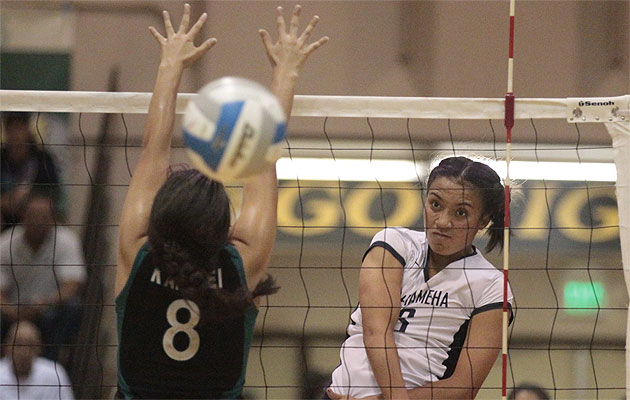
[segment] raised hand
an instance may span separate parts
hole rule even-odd
[[[168,11],[163,11],[164,22],[166,33],[166,37],[162,36],[153,26],[148,27],[150,31],[161,46],[161,64],[174,65],[180,65],[186,68],[191,65],[216,44],[216,39],[212,38],[207,40],[197,47],[194,44],[194,39],[200,31],[207,18],[207,13],[202,14],[196,23],[188,30],[190,22],[190,5],[185,3],[183,16],[177,32],[173,28]]]
[[[277,7],[276,12],[276,19],[278,35],[278,41],[273,43],[270,34],[264,29],[259,30],[268,57],[274,69],[278,67],[284,67],[293,69],[297,72],[299,71],[310,54],[323,45],[330,39],[326,35],[317,41],[310,44],[307,43],[313,30],[319,21],[319,16],[314,16],[300,36],[298,36],[299,21],[301,12],[301,6],[295,5],[292,15],[288,31],[286,27],[282,7]]]

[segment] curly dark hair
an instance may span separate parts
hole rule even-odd
[[[223,248],[227,244],[230,225],[230,203],[226,192],[222,184],[211,179],[194,169],[172,172],[157,194],[151,210],[148,232],[149,251],[155,266],[176,284],[182,297],[193,301],[199,305],[201,318],[207,315],[212,319],[232,318],[241,314],[253,305],[253,297],[275,293],[278,289],[272,277],[268,276],[266,280],[261,281],[252,293],[245,285],[233,291],[217,288],[213,284],[212,276],[219,266],[225,262]]]

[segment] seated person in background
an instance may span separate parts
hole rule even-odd
[[[23,215],[23,224],[16,225],[0,234],[0,309],[2,316],[3,333],[7,328],[6,324],[21,319],[28,319],[39,326],[45,345],[43,355],[55,360],[60,350],[59,345],[68,344],[78,332],[81,316],[81,309],[79,299],[86,274],[81,244],[75,233],[67,227],[55,225],[54,202],[49,193],[41,193],[34,191],[27,197]]]
[[[9,330],[5,351],[5,355],[0,361],[0,399],[8,400],[17,399],[27,399],[31,400],[42,399],[74,399],[70,381],[64,368],[58,363],[39,357],[41,342],[40,334],[36,326],[30,322],[24,320],[13,324]]]
[[[58,171],[52,157],[46,150],[37,147],[30,126],[30,114],[21,112],[11,112],[3,114],[4,127],[0,158],[0,207],[2,215],[2,230],[20,221],[20,211],[26,198],[31,189],[39,187],[51,191],[56,201],[60,196],[60,181]]]

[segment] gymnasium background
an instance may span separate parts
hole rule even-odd
[[[615,228],[596,230],[548,230],[556,226],[584,227],[585,195],[570,195],[571,182],[555,182],[556,189],[546,198],[541,190],[529,190],[515,205],[514,228],[538,228],[517,230],[512,250],[510,278],[517,302],[528,306],[519,311],[511,339],[514,382],[532,381],[547,387],[559,387],[558,398],[592,398],[593,392],[566,389],[602,386],[623,388],[626,314],[627,295],[622,277],[618,233]],[[322,18],[313,38],[328,35],[332,40],[312,56],[301,74],[297,94],[382,96],[503,97],[507,66],[508,2],[491,1],[303,1],[303,21],[316,13]],[[250,355],[247,383],[251,397],[300,398],[304,386],[321,383],[338,363],[338,349],[344,338],[348,316],[356,304],[358,270],[362,254],[378,224],[378,191],[365,189],[365,183],[348,183],[341,196],[346,215],[340,211],[340,194],[335,181],[324,188],[306,183],[299,193],[293,181],[282,181],[279,206],[279,232],[271,269],[283,289],[268,301],[272,307],[260,309],[257,340]],[[3,1],[0,5],[2,88],[102,91],[151,92],[160,51],[146,27],[163,28],[160,10],[167,9],[178,24],[183,1]],[[96,242],[91,270],[93,300],[104,296],[104,305],[91,308],[100,318],[85,324],[84,340],[96,345],[75,358],[85,368],[73,372],[74,383],[85,386],[76,395],[88,397],[106,395],[115,381],[115,323],[112,294],[118,217],[129,178],[128,165],[134,166],[145,116],[112,116],[107,125],[108,147],[103,178],[108,185],[93,191],[89,184],[99,157],[99,146],[88,146],[84,155],[82,142],[95,143],[103,128],[103,115],[84,114],[79,115],[46,115],[44,135],[78,145],[55,149],[64,165],[67,181],[87,184],[68,187],[68,223],[85,236],[90,204],[104,199],[93,212],[106,218],[91,232]],[[629,37],[630,8],[628,1],[517,1],[514,90],[517,97],[621,96],[630,92]],[[262,27],[274,33],[274,7],[281,3],[288,11],[296,3],[261,1],[190,1],[195,15],[210,14],[202,35],[219,39],[216,47],[184,75],[180,92],[193,92],[209,81],[230,74],[269,84],[271,70],[256,30]],[[385,189],[390,224],[421,227],[421,192]],[[607,311],[600,313],[563,310],[579,282],[589,282],[585,264],[594,269],[591,275]],[[337,148],[369,141],[370,131],[365,120],[331,120],[325,129]],[[289,130],[293,147],[326,147],[323,119],[292,119]],[[515,130],[514,143],[576,144],[575,131],[543,123],[536,137],[531,129]],[[428,127],[412,120],[413,137],[428,148],[450,149],[449,133],[444,124],[433,123]],[[407,139],[405,121],[371,121],[381,146],[396,148]],[[590,193],[601,218],[594,225],[616,225],[615,192],[610,188]],[[492,133],[486,124],[453,125],[455,142],[492,142]],[[579,140],[582,145],[609,145],[610,139],[603,128],[585,127]],[[11,68],[25,56],[36,69]],[[494,368],[487,382],[500,383],[500,369]],[[522,182],[524,188],[543,187],[539,181]],[[480,397],[496,397],[497,390],[482,391]],[[397,151],[379,153],[382,158],[396,158]],[[177,151],[174,162],[186,162],[181,151]],[[494,121],[500,139],[504,131],[500,122]],[[500,268],[502,259],[496,256],[491,259]],[[88,335],[89,330],[99,329],[98,337]],[[42,80],[41,71],[51,75]]]

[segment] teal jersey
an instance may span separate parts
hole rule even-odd
[[[198,307],[194,302],[181,298],[174,282],[166,277],[153,264],[150,252],[150,246],[147,242],[139,251],[134,262],[128,281],[116,300],[118,340],[118,384],[120,393],[127,398],[237,398],[241,393],[244,383],[248,355],[258,309],[252,308],[237,317],[206,322],[200,321]],[[234,246],[227,245],[222,249],[219,259],[220,265],[214,277],[218,286],[226,290],[232,290],[247,285],[241,257]]]

